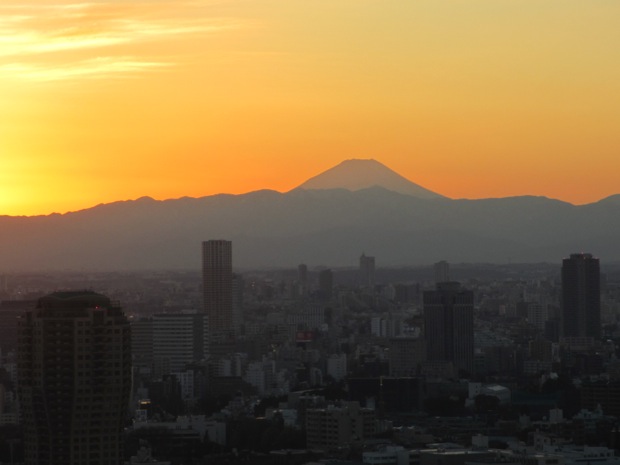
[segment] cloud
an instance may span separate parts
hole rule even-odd
[[[11,74],[22,80],[45,82],[56,81],[79,78],[94,78],[98,79],[118,77],[122,75],[126,77],[134,76],[144,71],[171,66],[171,63],[157,62],[149,62],[130,57],[102,57],[93,59],[79,61],[63,66],[47,67],[24,63],[16,63],[0,66],[0,74]]]
[[[147,56],[136,56],[134,51],[130,60],[126,59],[126,46],[169,41],[174,38],[203,35],[240,27],[240,22],[225,18],[212,18],[204,12],[209,3],[189,2],[178,1],[173,3],[78,3],[4,4],[0,5],[0,70],[5,77],[13,72],[15,77],[29,76],[33,79],[51,80],[75,77],[95,76],[92,70],[103,69],[101,77],[108,77],[110,73],[134,75],[139,72],[172,65],[175,60],[171,57],[163,60]],[[92,58],[101,56],[106,58]]]

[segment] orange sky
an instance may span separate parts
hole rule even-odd
[[[347,158],[374,158],[422,186],[453,198],[497,197],[524,194],[543,195],[583,204],[620,192],[620,27],[620,1],[611,0],[211,0],[72,2],[61,0],[3,0],[0,4],[0,214],[27,215],[76,210],[102,203],[148,195],[159,199],[271,188],[284,192]]]

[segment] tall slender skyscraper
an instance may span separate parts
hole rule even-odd
[[[35,308],[25,313],[19,320],[18,361],[19,394],[25,438],[26,465],[117,465],[123,461],[122,433],[126,418],[131,386],[131,359],[130,326],[119,305],[102,295],[89,291],[74,292],[56,292],[38,300]]]
[[[423,295],[423,303],[427,360],[452,362],[456,368],[471,372],[473,368],[474,344],[473,317],[473,291],[462,289],[458,282],[445,282],[437,284],[437,289],[433,291],[425,291]]]
[[[562,337],[586,337],[597,338],[601,336],[600,293],[600,269],[599,260],[588,253],[571,254],[569,258],[563,259],[562,272]]]
[[[333,274],[331,269],[326,269],[319,272],[319,294],[320,298],[325,299],[329,299],[332,297],[333,289]]]
[[[203,242],[203,261],[202,259],[204,310],[209,318],[209,326],[211,334],[225,332],[230,332],[234,331],[233,306],[233,296],[232,249],[232,242],[225,240],[210,240]]]
[[[450,281],[450,267],[447,261],[441,260],[443,261],[436,262],[434,265],[435,283],[448,282]]]
[[[367,256],[363,253],[360,257],[359,262],[359,271],[360,287],[373,287],[375,283],[375,257],[371,256]]]

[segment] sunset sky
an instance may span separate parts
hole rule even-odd
[[[207,0],[74,2],[59,0],[2,0],[0,7],[0,214],[27,215],[72,211],[107,202],[150,196],[159,199],[243,192],[266,188],[286,191],[347,158],[374,158],[420,185],[452,198],[500,197],[525,194],[542,195],[577,203],[590,203],[620,191],[620,0]]]

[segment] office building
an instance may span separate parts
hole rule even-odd
[[[244,306],[244,289],[245,283],[243,278],[240,274],[233,273],[232,282],[232,301],[233,323],[233,327],[236,334],[240,333],[243,324],[244,316],[243,318]]]
[[[599,338],[601,334],[600,274],[599,259],[593,258],[591,254],[580,253],[582,254],[571,254],[569,258],[563,260],[562,271],[562,293],[561,310],[562,322],[562,337],[578,337]]]
[[[211,333],[233,332],[234,328],[233,307],[233,284],[232,261],[232,242],[225,240],[210,240],[203,242],[203,259],[202,263],[203,281],[204,311],[208,316]]]
[[[374,287],[375,281],[375,257],[369,256],[362,254],[359,260],[359,279],[360,287],[367,287],[371,288]]]
[[[393,377],[416,376],[420,371],[421,364],[426,360],[426,346],[424,338],[410,337],[394,337],[389,340],[389,375]]]
[[[5,300],[0,302],[0,353],[7,354],[17,349],[17,333],[18,317],[28,310],[32,309],[37,301],[25,300],[21,301],[17,300]]]
[[[125,424],[131,384],[130,326],[119,305],[102,295],[89,291],[74,292],[57,292],[39,299],[35,307],[19,318],[18,357],[19,393],[24,433],[26,465],[118,465],[123,459],[122,431]]]
[[[139,318],[131,321],[131,349],[133,365],[135,367],[152,369],[153,363],[153,322],[152,318]]]
[[[354,442],[361,442],[374,436],[376,432],[376,413],[374,409],[360,407],[359,402],[346,402],[339,406],[331,405],[324,409],[307,409],[306,414],[306,423],[307,445],[308,449],[329,450],[334,450],[346,444],[350,444]]]
[[[333,274],[331,269],[326,269],[319,272],[319,296],[324,299],[329,299],[332,297],[333,287]]]
[[[437,284],[437,289],[433,291],[424,291],[423,296],[423,303],[427,361],[452,362],[457,369],[466,371],[471,373],[473,369],[474,347],[473,314],[473,292],[461,288],[460,284],[455,282],[443,282]]]
[[[450,282],[450,267],[448,262],[443,260],[434,264],[435,283]]]
[[[152,318],[153,355],[154,365],[154,375],[158,377],[183,370],[186,366],[195,362],[205,361],[209,353],[208,317],[203,313],[193,312],[185,312],[183,313],[155,314]]]

